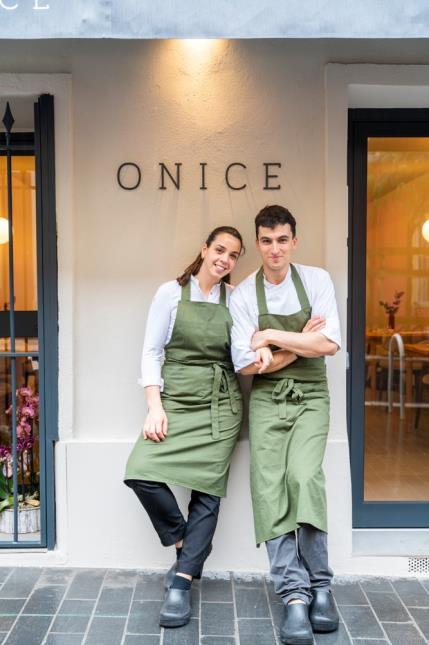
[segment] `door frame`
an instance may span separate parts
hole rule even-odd
[[[350,445],[353,528],[429,528],[429,502],[364,501],[364,463],[365,329],[365,314],[366,278],[366,216],[367,194],[366,174],[367,158],[367,137],[372,136],[394,137],[399,136],[429,136],[429,108],[401,108],[359,109],[348,110],[348,172],[349,206],[348,273],[348,294],[347,329],[349,364],[347,383],[347,421]]]

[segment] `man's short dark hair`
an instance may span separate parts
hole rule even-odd
[[[256,215],[255,222],[256,238],[258,238],[258,231],[260,226],[272,229],[279,225],[289,224],[292,232],[292,236],[296,237],[296,221],[294,217],[288,209],[279,205],[269,205],[271,206],[266,206]]]

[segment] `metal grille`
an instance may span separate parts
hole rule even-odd
[[[423,574],[429,575],[429,557],[410,557],[408,560],[408,573]]]

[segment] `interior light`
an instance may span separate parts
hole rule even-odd
[[[9,223],[7,219],[0,217],[0,245],[8,243],[9,239]]]
[[[422,234],[424,238],[428,243],[429,241],[429,219],[427,220],[426,220],[422,226]]]

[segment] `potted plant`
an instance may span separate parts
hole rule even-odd
[[[39,415],[39,397],[33,393],[33,389],[26,387],[20,387],[17,391],[17,448],[16,452],[18,481],[18,534],[37,532],[40,528],[39,476],[37,470],[38,457],[34,453],[36,431]],[[0,445],[0,532],[13,533],[14,529],[13,465],[12,444]],[[12,415],[12,405],[6,411],[7,415]]]
[[[388,328],[393,330],[395,327],[395,315],[399,309],[401,299],[404,294],[403,290],[402,292],[395,291],[394,295],[394,299],[392,303],[385,302],[383,301],[379,301],[380,306],[384,307],[385,312],[388,314]]]

